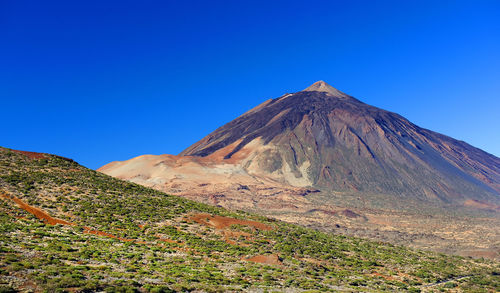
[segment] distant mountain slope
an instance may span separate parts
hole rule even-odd
[[[366,104],[331,87],[322,80],[303,91],[268,101],[221,127],[181,153],[185,156],[208,156],[224,148],[224,159],[229,160],[232,156],[244,161],[244,167],[250,174],[265,175],[294,186],[312,186],[334,191],[352,191],[362,194],[372,193],[387,194],[446,202],[463,202],[469,199],[490,201],[496,203],[500,202],[500,159],[464,142],[418,127],[399,115]],[[254,141],[251,151],[244,149]]]
[[[184,199],[110,177],[83,167],[71,160],[52,155],[29,152],[23,152],[0,148],[0,292],[173,292],[226,292],[275,290],[285,292],[300,292],[308,290],[356,292],[361,291],[405,291],[416,292],[451,288],[473,292],[500,290],[500,283],[497,277],[500,269],[498,262],[470,259],[427,252],[349,237],[333,235],[240,212],[233,212]],[[349,217],[356,214],[345,212]]]

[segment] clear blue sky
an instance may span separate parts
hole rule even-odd
[[[500,1],[178,1],[42,1],[0,0],[0,50],[1,146],[25,150],[53,153],[72,158],[89,168],[96,168],[111,161],[128,159],[141,154],[176,154],[220,126],[267,99],[303,89],[317,80],[323,80],[367,103],[401,114],[418,125],[465,141],[500,157]]]

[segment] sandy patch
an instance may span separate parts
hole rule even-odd
[[[259,255],[252,257],[248,258],[244,258],[241,260],[252,262],[264,264],[275,265],[281,265],[282,263],[279,258],[277,254],[273,254],[271,255]]]

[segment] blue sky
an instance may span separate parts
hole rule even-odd
[[[369,104],[401,114],[418,125],[465,141],[500,157],[500,1],[165,1],[42,1],[0,0],[0,92],[2,115],[1,146],[25,150],[53,153],[72,158],[89,168],[97,168],[111,161],[128,159],[141,154],[176,154],[220,126],[267,99],[303,89],[318,80],[324,80],[333,86]]]

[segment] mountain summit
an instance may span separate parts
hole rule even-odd
[[[303,90],[303,91],[307,91],[314,92],[312,91],[319,92],[324,92],[337,97],[347,97],[347,95],[333,87],[325,82],[321,80],[317,82],[316,82],[310,86]]]

